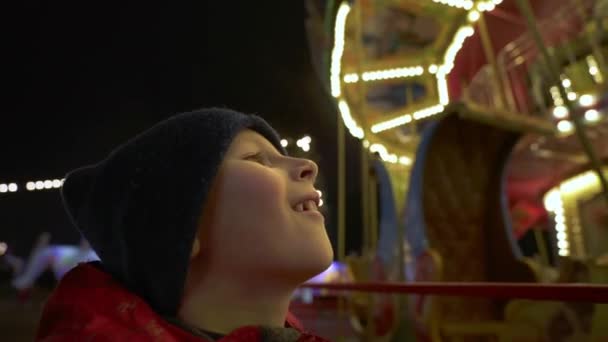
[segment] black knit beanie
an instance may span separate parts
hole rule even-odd
[[[103,267],[129,289],[147,301],[155,311],[162,315],[173,316],[177,313],[183,291],[193,241],[205,199],[226,151],[234,138],[241,130],[248,128],[258,132],[270,141],[281,153],[286,154],[275,131],[262,118],[224,109],[205,109],[177,115],[156,125],[115,149],[107,158],[93,165],[84,167],[71,172],[67,175],[61,192],[64,204],[73,222],[101,259]]]

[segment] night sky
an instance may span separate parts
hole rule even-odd
[[[141,1],[128,1],[117,5],[106,2],[80,2],[22,1],[13,9],[4,9],[9,34],[3,45],[2,81],[4,85],[0,140],[0,183],[18,182],[23,189],[26,181],[63,177],[70,169],[102,159],[113,147],[158,121],[180,112],[208,106],[223,106],[264,116],[283,136],[295,138],[308,134],[313,138],[313,152],[320,166],[330,213],[335,206],[336,153],[335,140],[337,113],[333,102],[312,67],[304,24],[306,15],[303,1],[259,1],[197,1],[159,5]],[[8,241],[19,255],[25,253],[36,235],[43,231],[52,231],[55,242],[76,242],[79,238],[61,207],[58,190],[0,194],[0,240]],[[359,183],[357,160],[359,153],[356,141],[350,137],[348,145],[350,183]],[[348,223],[350,246],[347,251],[358,246],[358,215],[350,215]],[[349,212],[359,213],[356,186],[349,189]],[[329,214],[327,225],[331,236],[335,241],[335,217]]]

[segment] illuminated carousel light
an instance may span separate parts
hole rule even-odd
[[[406,114],[398,117],[394,119],[390,120],[377,124],[376,124],[371,127],[371,131],[374,133],[378,133],[398,126],[406,124],[412,121],[413,120],[411,115],[410,114]]]
[[[586,61],[589,69],[588,70],[593,79],[596,83],[602,83],[603,81],[603,77],[600,71],[596,60],[594,56],[593,55],[589,55],[586,57]]]
[[[494,10],[496,6],[494,3],[495,2],[479,2],[477,5],[477,9],[482,12],[490,11]]]
[[[553,115],[555,118],[562,119],[567,117],[569,113],[568,109],[564,106],[558,106],[553,109]]]
[[[330,81],[331,95],[337,98],[341,95],[340,81],[341,65],[341,61],[344,50],[345,41],[344,37],[346,20],[351,8],[347,2],[343,2],[340,6],[337,13],[334,28],[334,44],[331,56]]]
[[[4,193],[8,192],[8,185],[6,184],[0,184],[0,193]]]
[[[600,120],[600,115],[598,111],[594,109],[590,109],[585,112],[585,120],[589,122],[596,122]]]
[[[401,78],[413,77],[422,75],[424,72],[424,68],[421,66],[414,66],[412,67],[408,67],[388,69],[384,70],[371,71],[363,72],[361,78],[364,82],[371,81],[384,80],[388,79]]]
[[[288,145],[288,141],[285,139],[281,139],[280,143],[282,147],[287,147]]]
[[[480,12],[476,10],[473,10],[469,12],[467,16],[467,20],[472,23],[477,22],[480,18]]]
[[[433,0],[433,2],[445,5],[452,7],[468,10],[469,10],[474,7],[473,6],[473,1],[469,0]]]
[[[16,183],[12,183],[8,184],[7,190],[10,192],[16,192],[18,189],[18,187]]]
[[[571,87],[571,83],[570,79],[566,78],[565,77],[562,81],[562,84],[564,88],[569,88]]]
[[[440,113],[444,111],[445,107],[440,104],[439,104],[419,110],[411,114],[405,114],[390,120],[379,123],[372,126],[370,130],[374,133],[377,133],[397,127],[408,123],[414,120],[418,120],[432,116]]]
[[[572,131],[573,130],[573,126],[571,122],[566,120],[563,120],[558,122],[557,127],[558,131],[562,132],[563,133],[568,133]]]
[[[572,101],[576,100],[578,96],[575,92],[569,92],[567,95],[568,99]]]
[[[590,69],[588,70],[590,75],[594,76],[598,74],[599,72],[599,70],[597,66],[593,66],[588,68]]]
[[[592,105],[595,104],[595,97],[592,95],[588,94],[584,94],[579,97],[579,104],[582,106],[587,107]]]
[[[44,187],[45,189],[49,189],[53,188],[53,184],[52,180],[45,180],[44,183]]]
[[[352,73],[350,74],[346,74],[344,77],[344,82],[347,83],[355,83],[359,81],[359,77],[356,73]]]
[[[431,64],[428,68],[428,72],[432,74],[435,74],[438,70],[438,66],[435,64]]]
[[[41,190],[44,189],[44,182],[42,181],[36,181],[35,186],[35,187],[37,190]]]
[[[404,156],[403,156],[399,158],[399,163],[403,165],[411,165],[412,163],[412,159],[408,157]]]
[[[32,191],[36,189],[36,187],[35,183],[30,181],[26,183],[26,188],[28,191]]]
[[[60,188],[62,185],[62,181],[58,179],[56,179],[52,180],[53,189],[54,188]]]
[[[345,125],[353,136],[361,139],[364,137],[364,133],[363,129],[359,127],[353,118],[350,112],[350,109],[346,101],[342,99],[338,102],[338,106],[343,121]]]

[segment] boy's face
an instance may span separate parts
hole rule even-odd
[[[324,225],[324,218],[317,209],[318,197],[314,185],[318,170],[316,164],[309,160],[288,157],[281,155],[267,139],[252,130],[245,130],[236,136],[226,154],[216,177],[203,212],[200,234],[201,251],[200,256],[206,268],[214,271],[255,277],[260,276],[279,281],[302,282],[326,269],[332,261],[333,253]]]

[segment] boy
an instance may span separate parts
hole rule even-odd
[[[116,149],[102,162],[70,172],[61,190],[64,204],[74,223],[101,259],[101,263],[80,265],[66,275],[50,298],[43,312],[37,337],[37,341],[325,341],[319,337],[304,333],[287,312],[291,294],[299,284],[327,268],[334,256],[325,230],[323,217],[317,209],[319,197],[314,187],[318,169],[312,161],[288,157],[275,131],[261,118],[223,109],[207,109],[178,115],[160,123]]]

